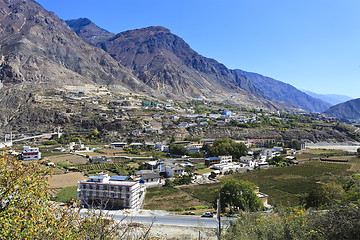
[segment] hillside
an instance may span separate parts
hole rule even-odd
[[[333,106],[326,111],[324,113],[337,118],[352,121],[360,121],[360,98],[358,98],[345,102],[346,103],[341,103],[337,105]]]
[[[313,97],[316,98],[320,99],[333,105],[334,105],[348,101],[352,99],[351,97],[343,95],[335,94],[320,94],[309,91],[304,90],[304,92]]]
[[[281,105],[275,104],[267,99],[266,95],[256,87],[244,76],[233,70],[228,69],[222,64],[213,59],[207,58],[202,56],[193,50],[184,40],[170,32],[170,30],[162,27],[151,27],[123,32],[112,36],[92,23],[85,23],[83,19],[66,21],[70,27],[82,38],[95,46],[100,47],[123,65],[132,70],[133,74],[146,84],[156,91],[166,96],[177,98],[186,98],[188,99],[202,97],[209,99],[224,101],[253,108],[278,109],[285,109]]]
[[[312,97],[309,95],[299,90],[291,85],[256,73],[252,73],[240,70],[235,70],[237,71],[245,76],[270,99],[272,100],[294,108],[300,108],[308,111],[315,112],[322,112],[328,109],[332,105],[317,98]]]

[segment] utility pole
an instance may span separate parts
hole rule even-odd
[[[221,238],[221,210],[220,195],[220,190],[219,192],[217,202],[217,213],[218,229],[218,240],[222,239]]]

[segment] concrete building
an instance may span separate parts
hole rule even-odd
[[[129,181],[127,176],[110,176],[106,173],[102,173],[96,176],[90,176],[88,180],[78,182],[77,197],[81,204],[85,206],[102,205],[105,207],[115,209],[120,209],[127,208],[136,209],[141,207],[144,197],[144,189],[140,186],[139,182]]]
[[[22,156],[23,160],[40,160],[41,158],[41,151],[40,153],[39,148],[33,148],[29,146],[24,146],[23,149]]]
[[[220,158],[216,157],[208,157],[210,158],[205,158],[204,161],[205,161],[205,165],[209,167],[210,166],[214,165],[215,164],[219,164],[220,162]]]
[[[126,145],[127,147],[127,143],[119,142],[113,142],[115,143],[111,143],[111,149],[123,149]]]

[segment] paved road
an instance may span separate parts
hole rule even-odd
[[[118,221],[122,220],[127,221],[137,222],[145,224],[151,224],[154,220],[154,224],[165,225],[182,226],[195,227],[200,226],[210,228],[217,228],[217,223],[216,218],[205,218],[198,216],[171,215],[161,216],[130,216],[115,214],[113,218]],[[225,218],[221,220],[223,225],[228,225],[230,221],[235,220],[234,218]]]

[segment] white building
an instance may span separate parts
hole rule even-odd
[[[111,143],[111,149],[123,149],[126,145],[127,147],[127,143],[119,142],[113,142],[115,143]]]
[[[104,207],[117,209],[127,208],[136,209],[141,207],[144,197],[144,190],[140,186],[139,182],[129,181],[127,180],[127,176],[111,176],[102,173],[96,176],[90,176],[88,180],[78,182],[77,197],[81,204],[86,206],[101,205],[107,205]]]
[[[29,146],[24,146],[23,149],[22,156],[23,160],[40,160],[41,158],[41,151],[40,153],[39,148],[33,148]]]

